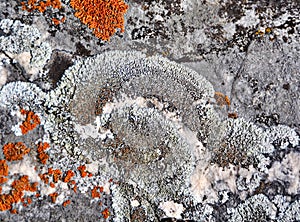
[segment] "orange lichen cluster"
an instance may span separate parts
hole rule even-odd
[[[7,164],[6,161],[7,160],[0,160],[0,184],[2,184],[6,182],[7,182],[8,179],[4,177],[7,176],[8,176],[9,169]]]
[[[13,204],[17,203],[23,200],[24,192],[24,191],[35,192],[36,192],[38,183],[30,183],[29,180],[28,176],[23,176],[19,179],[14,181],[13,182],[11,185],[12,189],[10,193],[8,194],[1,194],[0,197],[0,211],[10,210],[11,209]],[[13,209],[12,212],[15,212]],[[29,203],[28,198],[27,201]]]
[[[47,173],[43,173],[45,174],[39,174],[40,179],[46,184],[50,183],[49,182],[49,177]]]
[[[77,193],[77,186],[75,180],[71,180],[73,181],[70,181],[70,184],[74,187],[72,188],[75,193]]]
[[[128,5],[122,0],[70,0],[70,5],[76,10],[75,15],[77,17],[81,20],[81,22],[87,25],[91,29],[93,29],[95,36],[105,41],[109,40],[112,35],[116,32],[116,29],[120,29],[121,32],[124,32],[124,15],[128,9]]]
[[[107,219],[110,215],[110,213],[107,207],[106,209],[102,211],[102,214],[105,219]]]
[[[54,170],[51,168],[48,169],[48,174],[51,175],[53,175],[53,182],[56,183],[61,179],[62,171],[60,169],[56,169]]]
[[[35,10],[37,10],[42,13],[49,7],[56,8],[56,9],[60,9],[61,8],[61,4],[60,0],[48,0],[44,1],[32,0],[28,0],[27,5],[26,2],[21,2],[22,8],[22,10],[27,10],[25,11],[31,12]]]
[[[38,153],[38,157],[40,160],[42,164],[46,164],[46,163],[49,158],[49,156],[46,152],[45,154],[45,150],[46,150],[51,146],[48,143],[44,142],[45,143],[40,142],[38,145],[37,151]]]
[[[231,104],[230,100],[228,96],[223,94],[224,93],[219,92],[215,92],[215,93],[214,97],[217,103],[217,105],[222,106],[226,105],[228,106],[232,105]]]
[[[21,109],[20,111],[22,115],[26,115],[26,119],[25,120],[20,126],[20,128],[22,132],[22,134],[25,134],[29,132],[29,131],[34,129],[35,127],[41,123],[40,118],[34,112]]]
[[[68,200],[64,201],[62,205],[65,207],[71,203],[71,200]]]
[[[48,195],[50,196],[53,203],[55,203],[58,196],[58,193],[54,192],[54,193]]]
[[[77,168],[80,172],[82,178],[86,177],[88,174],[88,172],[86,170],[86,166],[84,165],[82,165]]]
[[[52,21],[54,25],[59,25],[59,24],[64,22],[66,18],[66,17],[61,18],[63,19],[52,18]]]
[[[6,159],[6,160],[11,161],[13,161],[22,160],[24,155],[28,154],[30,150],[30,148],[27,148],[25,144],[21,142],[16,142],[18,143],[9,143],[4,145],[3,148],[3,152]]]
[[[67,182],[66,183],[70,182],[71,178],[76,174],[71,170],[69,170],[66,172],[66,176],[64,178],[63,182]]]
[[[238,114],[235,112],[231,113],[228,113],[228,118],[238,119],[236,118],[238,118]]]
[[[101,196],[100,191],[102,193],[104,189],[102,189],[104,188],[100,186],[96,186],[91,190],[91,194],[92,198],[100,198]]]

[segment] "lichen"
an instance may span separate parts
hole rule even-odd
[[[214,209],[211,205],[218,204],[221,192],[235,194],[240,204],[234,209],[230,206],[225,216],[229,220],[262,220],[274,219],[274,203],[263,193],[262,181],[267,179],[272,182],[274,178],[267,178],[272,157],[277,150],[291,149],[298,145],[299,137],[293,129],[283,126],[265,128],[241,118],[233,119],[225,119],[219,116],[213,104],[214,89],[208,81],[198,73],[159,56],[150,57],[135,51],[124,52],[114,51],[78,60],[65,73],[55,88],[45,93],[33,84],[18,82],[8,84],[3,87],[0,94],[1,108],[8,111],[16,104],[41,115],[41,125],[50,141],[49,158],[42,158],[48,166],[48,173],[40,173],[40,178],[54,190],[50,193],[54,204],[68,205],[55,191],[58,181],[67,181],[75,192],[86,193],[90,190],[95,201],[102,197],[102,193],[98,191],[99,184],[110,181],[111,185],[112,211],[103,205],[101,212],[117,221],[124,221],[139,217],[146,221],[156,221],[168,215],[158,208],[161,202],[172,201],[185,207],[190,203],[193,207],[203,204],[199,209],[206,214],[182,212],[194,219],[213,219]],[[87,163],[97,166],[92,173],[88,170]],[[41,146],[39,154],[45,154],[46,147]],[[129,204],[138,198],[139,206]],[[221,204],[227,204],[231,198],[225,198]],[[76,175],[72,174],[70,169],[78,171]],[[282,160],[281,164],[289,165]]]

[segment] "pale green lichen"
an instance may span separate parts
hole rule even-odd
[[[5,52],[11,54],[11,57],[17,59],[21,63],[28,63],[23,67],[28,73],[32,75],[31,80],[33,80],[36,74],[41,73],[41,69],[45,66],[48,60],[50,59],[52,51],[50,44],[46,42],[43,42],[42,37],[38,29],[33,26],[26,25],[17,20],[15,21],[7,19],[0,20],[0,29],[4,34],[0,36],[0,50]],[[29,53],[29,57],[26,53]]]

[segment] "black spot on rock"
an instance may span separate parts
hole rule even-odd
[[[73,63],[70,56],[63,52],[58,51],[54,51],[56,52],[53,52],[50,60],[51,61],[49,67],[48,77],[49,77],[53,86],[54,88],[59,80],[60,80],[66,69],[70,67]]]

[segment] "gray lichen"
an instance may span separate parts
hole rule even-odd
[[[278,148],[273,141],[283,141],[279,147],[283,149],[297,146],[299,141],[298,136],[293,129],[283,126],[279,126],[265,129],[241,118],[234,120],[219,117],[211,101],[214,91],[212,85],[199,74],[161,57],[148,57],[141,53],[132,51],[128,52],[114,51],[80,60],[67,70],[55,89],[45,93],[33,84],[18,82],[5,85],[1,90],[0,99],[3,109],[9,110],[14,103],[42,114],[42,123],[53,144],[51,162],[52,166],[67,169],[67,164],[77,166],[76,162],[101,163],[95,174],[97,181],[104,181],[112,178],[117,183],[111,186],[113,215],[116,221],[130,221],[136,217],[146,218],[145,221],[157,221],[165,214],[157,208],[161,202],[172,200],[186,205],[204,203],[201,212],[205,212],[205,218],[213,219],[213,209],[208,205],[218,203],[218,192],[235,192],[242,200],[247,194],[252,195],[258,190],[269,171],[268,166],[271,162],[268,156],[273,154]],[[234,209],[228,208],[228,218],[231,220],[246,221],[241,218],[255,219],[262,221],[275,218],[272,202],[262,193],[251,197]],[[200,172],[199,180],[193,180],[193,189],[197,189],[197,183],[207,183],[203,190],[196,191],[213,194],[206,200],[194,197],[195,190],[191,190],[191,177]],[[81,181],[78,186],[80,191],[85,191],[93,186],[91,181]],[[229,166],[242,167],[226,173],[219,169]],[[131,201],[138,197],[140,206],[131,206]],[[189,219],[204,218],[197,213]],[[227,203],[229,198],[222,202]]]

